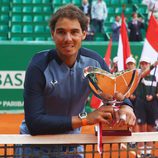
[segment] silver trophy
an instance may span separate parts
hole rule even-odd
[[[105,104],[110,104],[121,103],[124,99],[129,97],[134,91],[136,88],[138,84],[140,79],[140,75],[138,69],[129,70],[117,72],[113,74],[99,68],[98,68],[90,66],[84,69],[84,76],[88,78],[90,87],[95,95],[101,99]]]
[[[125,98],[127,98],[133,93],[137,86],[139,82],[140,78],[140,73],[138,69],[137,69],[122,71],[112,74],[106,71],[96,67],[89,66],[84,69],[84,76],[88,78],[89,84],[92,91],[96,96],[102,100],[103,104],[103,105],[110,106],[114,110],[118,110],[118,107],[115,105],[118,105],[122,103]],[[127,125],[124,127],[117,127],[117,128],[109,126],[102,125],[103,135],[131,135],[131,133]]]

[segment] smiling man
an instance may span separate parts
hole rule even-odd
[[[100,57],[96,52],[81,47],[82,40],[84,40],[86,36],[87,26],[88,21],[87,18],[81,10],[73,5],[70,4],[59,9],[52,17],[50,21],[50,27],[52,35],[56,48],[51,50],[41,52],[35,55],[29,65],[26,74],[24,88],[24,99],[25,121],[21,124],[20,134],[29,134],[33,135],[44,134],[48,134],[71,133],[71,134],[80,133],[80,127],[87,125],[92,125],[101,122],[106,124],[110,122],[104,118],[111,118],[111,113],[106,112],[106,105],[88,114],[85,111],[85,104],[90,93],[91,92],[89,86],[88,81],[83,74],[83,69],[88,66],[93,66],[101,68],[109,72],[109,70],[102,57]],[[127,115],[126,123],[133,126],[135,122],[135,116],[129,100],[125,100],[118,113]],[[65,152],[65,148],[58,148],[54,145],[49,147],[53,151],[60,150],[61,154]],[[46,154],[48,153],[48,147],[41,150],[44,156],[41,158],[47,158]],[[71,158],[74,157],[82,157],[82,155],[65,155],[65,157]],[[34,148],[36,154],[41,153],[40,148]],[[20,150],[16,153],[24,154]],[[64,155],[58,156],[57,157],[64,158]],[[30,151],[28,146],[27,154]],[[55,155],[49,156],[55,158]]]
[[[75,19],[59,18],[58,22],[56,24],[56,29],[54,30],[52,30],[52,35],[56,45],[57,52],[59,56],[64,63],[70,67],[72,67],[76,60],[79,48],[81,47],[81,42],[86,36],[86,32],[81,30],[80,24],[78,20],[76,19]]]

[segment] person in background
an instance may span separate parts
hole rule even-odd
[[[79,134],[81,131],[81,127],[88,125],[93,125],[97,123],[102,123],[109,124],[108,118],[112,118],[112,113],[107,112],[107,106],[103,106],[94,111],[87,114],[85,110],[85,104],[91,91],[88,83],[88,79],[84,77],[83,70],[88,66],[92,66],[101,68],[109,72],[109,70],[102,57],[98,55],[98,53],[88,49],[81,47],[82,41],[85,39],[86,35],[88,20],[85,14],[77,7],[71,4],[69,4],[60,8],[57,12],[53,14],[50,20],[50,25],[51,33],[55,43],[55,49],[48,50],[44,50],[34,56],[30,62],[26,72],[24,87],[24,107],[25,119],[22,123],[20,129],[21,134],[41,135],[54,134]],[[28,153],[36,153],[32,157],[48,158],[47,154],[51,151],[51,157],[56,158],[56,157],[61,158],[80,158],[84,155],[77,154],[65,155],[68,151],[61,144],[61,147],[54,145],[50,145],[43,147],[37,147],[30,149],[28,144],[26,149],[25,147],[25,153],[22,149],[16,152],[18,158],[24,157]],[[135,116],[133,111],[131,102],[126,98],[121,105],[119,111],[117,111],[117,123],[122,125],[126,124],[132,126],[135,124]],[[125,120],[121,119],[121,115],[127,116]],[[58,151],[63,155],[60,156],[56,155]],[[70,150],[76,152],[76,151],[72,146]],[[78,151],[83,151],[82,146],[79,146],[80,150]],[[41,152],[44,156],[38,156]]]
[[[150,19],[150,15],[153,14],[155,18],[157,18],[158,20],[158,1],[156,0],[142,0],[142,4],[143,4],[147,5],[148,11],[148,19]]]
[[[107,15],[108,14],[107,7],[105,1],[101,0],[95,0],[97,1],[92,1],[91,12],[91,16],[93,24],[95,28],[95,32],[97,32],[102,33],[103,31],[103,27],[105,19],[106,21]]]
[[[136,69],[136,59],[135,61],[134,57],[131,56],[126,59],[126,64],[127,70],[132,70]],[[134,113],[135,111],[135,107],[136,95],[134,90],[134,93],[130,95],[130,97],[129,98],[133,105]],[[136,143],[135,142],[132,142],[128,143],[128,146],[131,148],[135,148],[136,147]],[[133,126],[132,130],[131,128],[132,132],[139,132],[137,124],[134,125],[136,126]]]
[[[113,59],[112,66],[110,72],[113,73],[118,72],[118,56],[115,56]]]
[[[83,12],[84,14],[89,16],[91,20],[91,18],[90,15],[91,17],[91,5],[90,5],[88,0],[82,0],[82,6],[81,4],[80,8]]]
[[[92,24],[91,26],[90,16],[88,15],[86,15],[88,19],[88,24],[87,29],[86,36],[85,40],[88,41],[93,41],[94,39],[94,29]]]
[[[136,60],[131,56],[127,58],[126,61],[126,66],[128,70],[131,70],[136,69]],[[135,101],[136,97],[135,94],[132,94],[130,97],[131,103],[132,101],[133,107],[135,105]]]
[[[141,79],[139,83],[135,93],[136,95],[136,99],[134,107],[134,110],[136,115],[138,127],[139,132],[152,132],[156,131],[157,122],[158,120],[158,98],[156,97],[158,93],[158,81],[156,81],[156,76],[149,73],[142,78]],[[141,157],[144,158],[148,157],[152,157],[151,152],[152,152],[151,147],[152,149],[152,144],[153,143],[150,142],[146,143],[146,148],[144,143],[139,143],[138,147],[139,147],[141,153]],[[146,70],[151,70],[156,66],[158,62],[155,62],[154,65],[151,65],[151,63],[150,58],[146,57],[142,57],[140,60],[140,67],[142,72],[144,72]],[[144,148],[146,149],[146,153],[143,151],[145,151]]]
[[[121,24],[121,19],[119,15],[116,15],[115,17],[115,21],[112,25],[111,27],[112,29],[112,41],[118,41],[119,39],[120,30]]]
[[[142,18],[138,18],[138,15],[135,11],[132,15],[132,20],[128,23],[129,35],[129,41],[142,41],[143,39],[141,31],[141,29],[145,29],[144,23]]]
[[[131,70],[136,68],[136,60],[131,56],[126,59],[126,63],[127,69]]]

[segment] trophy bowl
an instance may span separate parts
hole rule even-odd
[[[111,106],[112,110],[112,111],[117,109],[115,105],[118,105],[122,103],[125,98],[127,98],[133,93],[137,86],[139,82],[140,78],[140,74],[138,69],[128,70],[122,71],[112,74],[102,69],[95,67],[89,66],[84,69],[84,76],[88,78],[89,84],[91,89],[94,94],[95,95],[102,100],[104,106]],[[102,124],[102,134],[105,135],[131,135],[131,132],[129,131],[129,127],[126,125],[122,127],[114,127]]]
[[[84,76],[88,78],[90,87],[93,93],[105,103],[110,104],[117,103],[121,103],[124,99],[129,97],[134,91],[139,83],[140,77],[138,69],[128,70],[117,72],[113,74],[110,73],[102,69],[95,67],[89,66],[84,69]]]

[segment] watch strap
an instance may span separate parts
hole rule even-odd
[[[82,123],[82,126],[84,126],[88,125],[88,122],[86,118],[82,118],[84,119],[81,119]]]
[[[78,113],[80,114],[78,115],[81,120],[82,124],[82,126],[84,126],[88,125],[87,116],[87,112],[80,112],[82,113]]]

